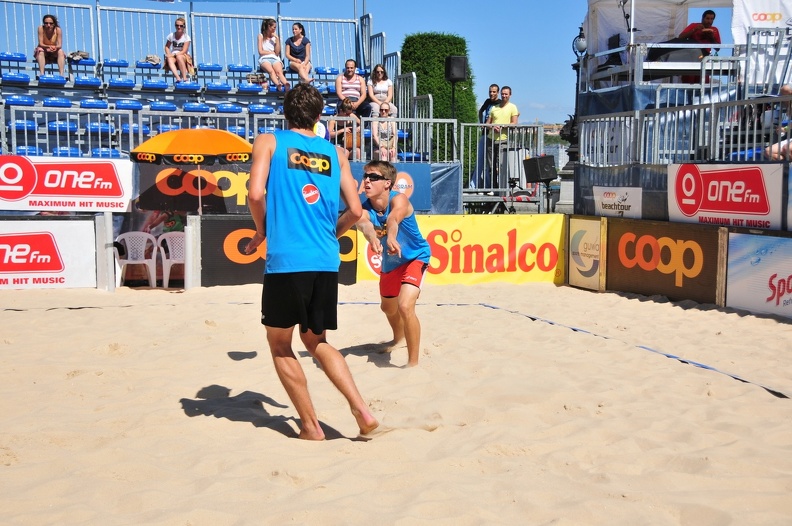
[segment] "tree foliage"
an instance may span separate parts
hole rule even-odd
[[[464,38],[456,35],[440,33],[416,33],[406,37],[401,51],[402,71],[416,73],[418,95],[432,94],[434,106],[434,118],[452,118],[452,83],[445,79],[445,60],[447,56],[468,56],[467,43]],[[456,119],[461,122],[473,123],[477,122],[477,109],[473,87],[474,77],[468,60],[468,80],[455,82],[454,97]]]

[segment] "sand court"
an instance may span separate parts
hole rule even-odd
[[[178,292],[120,288],[114,294],[93,290],[2,291],[0,351],[4,375],[0,388],[0,507],[8,524],[266,524],[318,521],[328,524],[416,524],[788,524],[792,516],[792,399],[792,361],[789,357],[792,323],[701,305],[615,294],[599,294],[550,284],[453,286],[426,286],[417,305],[423,331],[419,367],[405,370],[406,347],[380,352],[390,333],[378,305],[376,282],[340,287],[339,328],[328,339],[344,353],[361,392],[383,426],[371,437],[360,437],[344,400],[296,341],[319,417],[330,440],[314,444],[296,440],[296,415],[273,370],[259,316],[260,286],[214,287]]]

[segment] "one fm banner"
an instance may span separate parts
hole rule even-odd
[[[792,239],[762,235],[755,235],[730,232],[728,248],[727,283],[726,306],[745,309],[752,312],[774,314],[792,318]]]
[[[783,199],[783,168],[781,163],[756,165],[725,165],[673,164],[668,166],[668,212],[670,221],[775,230],[782,229]]]
[[[132,180],[133,165],[130,160],[60,159],[54,160],[48,157],[0,156],[0,210],[31,211],[47,211],[128,212],[133,189]]]
[[[520,214],[516,215],[418,215],[417,219],[420,230],[430,244],[432,257],[425,279],[425,283],[444,284],[474,284],[490,282],[508,282],[512,283],[545,282],[560,284],[565,282],[565,256],[560,248],[564,246],[564,216],[559,214],[535,215]],[[358,232],[358,280],[378,279],[381,263],[380,257],[372,252],[364,236]]]
[[[94,220],[82,220],[56,221],[0,221],[0,289],[59,288],[96,288],[96,251],[85,247],[96,247]]]

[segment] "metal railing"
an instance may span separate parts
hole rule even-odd
[[[782,127],[792,114],[789,110],[792,96],[760,98],[746,101],[723,101],[609,114],[581,118],[578,123],[581,164],[600,167],[634,164],[663,164],[689,162],[733,162],[762,160],[765,148],[779,141],[783,133]]]
[[[97,56],[97,40],[93,6],[79,4],[47,3],[25,0],[4,0],[0,5],[0,22],[4,29],[0,34],[0,51],[19,52],[25,53],[29,61],[33,60],[32,53],[38,39],[37,29],[41,24],[44,15],[49,14],[56,16],[63,35],[63,48],[66,53],[79,50],[89,52],[93,58]]]
[[[494,131],[495,125],[461,123],[459,141],[463,168],[468,184],[468,188],[483,192],[491,192],[498,195],[505,195],[510,188],[511,180],[515,180],[520,187],[526,187],[526,182],[522,160],[542,155],[544,148],[544,128],[540,125],[502,125],[502,136]]]

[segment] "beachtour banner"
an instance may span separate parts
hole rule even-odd
[[[740,164],[672,164],[668,166],[668,213],[670,221],[775,230],[782,230],[784,176],[782,163],[753,164]]]
[[[518,214],[514,215],[418,215],[417,219],[420,230],[430,244],[432,255],[431,262],[424,279],[428,284],[473,284],[491,282],[507,282],[514,283],[545,282],[565,284],[565,216],[560,214]],[[358,232],[358,280],[371,280],[378,279],[381,266],[381,258],[372,252],[369,244],[362,234]]]
[[[95,224],[92,218],[82,220],[16,221],[14,220],[0,221],[0,289],[94,288],[97,284],[97,280]]]
[[[133,164],[128,160],[109,160],[13,156],[0,156],[0,210],[16,211],[91,212],[128,212],[133,191]]]

